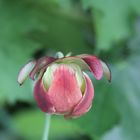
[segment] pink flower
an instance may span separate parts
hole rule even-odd
[[[65,118],[71,118],[78,117],[88,112],[91,107],[93,98],[94,96],[94,88],[92,83],[88,75],[84,72],[82,71],[86,70],[90,71],[94,76],[97,80],[101,79],[103,75],[104,74],[110,82],[111,78],[111,74],[109,69],[105,63],[97,58],[96,56],[85,54],[81,55],[56,58],[46,56],[41,58],[40,59],[31,61],[24,66],[21,70],[18,77],[18,81],[20,85],[25,81],[26,77],[30,76],[33,81],[38,74],[38,79],[35,85],[34,90],[34,97],[38,105],[43,112],[46,112],[52,114],[60,114],[64,115]]]

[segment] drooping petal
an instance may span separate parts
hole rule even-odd
[[[100,80],[102,78],[103,74],[103,69],[100,61],[96,56],[88,55],[84,54],[86,55],[79,55],[79,57],[80,57],[89,65],[90,69],[90,70],[94,75],[97,80]]]
[[[29,62],[25,65],[23,67],[20,71],[18,77],[18,82],[21,86],[25,80],[28,76],[31,71],[35,65],[36,63],[36,61],[31,61]]]
[[[65,118],[68,118],[79,117],[89,111],[90,108],[92,104],[92,102],[94,95],[94,88],[92,84],[92,82],[89,77],[85,74],[84,73],[86,83],[86,87],[85,92],[82,98],[78,104],[76,105],[71,113],[67,115],[65,115]]]
[[[67,65],[60,64],[60,66],[55,70],[53,80],[51,85],[48,91],[49,96],[55,108],[57,113],[64,114],[70,112],[73,107],[81,100],[82,96],[82,94],[80,88],[76,79],[75,73],[74,72],[72,68]]]
[[[35,75],[42,69],[42,71],[44,67],[44,69],[47,68],[48,65],[54,61],[55,61],[55,58],[51,57],[45,57],[47,56],[43,57],[37,60],[37,62],[35,66],[31,72],[30,75],[31,79],[34,80],[35,79]]]
[[[100,60],[101,64],[103,68],[103,72],[105,76],[108,80],[110,83],[111,81],[111,72],[108,66],[107,65],[107,64]]]
[[[34,88],[34,97],[38,105],[43,112],[51,113],[55,113],[55,109],[53,105],[50,100],[49,95],[48,96],[47,92],[44,87],[42,81],[42,79],[41,79],[39,80],[38,80]]]

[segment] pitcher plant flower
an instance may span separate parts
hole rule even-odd
[[[111,73],[108,67],[105,63],[95,56],[93,55],[85,54],[81,54],[83,55],[71,56],[63,56],[63,55],[59,58],[45,56],[37,60],[33,60],[29,62],[23,67],[19,73],[18,78],[18,82],[21,86],[25,80],[28,76],[33,80],[37,79],[34,88],[34,97],[40,109],[44,112],[46,112],[52,114],[59,114],[64,115],[65,118],[72,118],[79,117],[87,112],[88,112],[91,107],[94,95],[94,88],[91,80],[87,74],[86,75],[85,71],[88,71],[92,73],[97,80],[101,79],[104,74],[110,82],[111,78]]]

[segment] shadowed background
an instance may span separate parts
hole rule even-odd
[[[29,78],[21,88],[17,82],[17,76],[21,67],[30,60],[45,55],[54,55],[56,51],[61,51],[65,54],[71,52],[74,54],[89,53],[97,56],[109,64],[112,72],[112,82],[110,85],[104,77],[101,81],[95,80],[93,76],[89,74],[93,81],[95,89],[95,96],[91,110],[85,115],[80,118],[71,120],[66,120],[61,116],[53,116],[52,119],[50,131],[49,140],[122,140],[140,140],[140,88],[139,84],[140,76],[140,0],[81,0],[0,0],[0,140],[40,140],[42,137],[44,126],[45,117],[44,113],[39,110],[33,98],[33,82]]]

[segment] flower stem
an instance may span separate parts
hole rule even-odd
[[[49,131],[50,125],[51,115],[50,114],[46,114],[45,126],[44,131],[43,139],[41,140],[48,140],[49,135]]]

